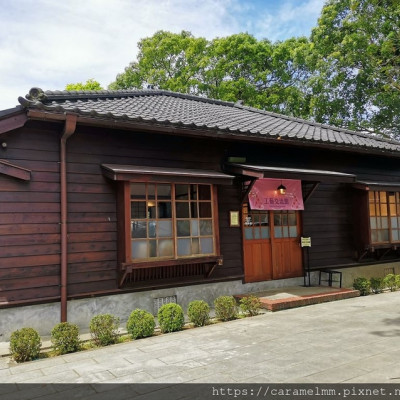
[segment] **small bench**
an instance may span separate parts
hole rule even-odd
[[[332,287],[332,284],[335,282],[339,283],[339,286],[341,289],[342,285],[342,272],[328,269],[320,269],[319,272],[319,285],[321,285],[321,281],[326,282],[328,282],[328,286]],[[321,279],[322,277],[322,273],[328,274],[327,275],[327,279]],[[334,277],[338,277],[335,280]]]

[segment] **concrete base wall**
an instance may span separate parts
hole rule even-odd
[[[243,284],[241,280],[164,289],[107,296],[68,301],[68,321],[77,324],[83,332],[87,332],[91,318],[96,315],[106,313],[114,314],[120,318],[122,327],[124,326],[131,312],[137,308],[144,309],[156,315],[154,299],[170,296],[176,296],[177,303],[181,305],[186,312],[189,303],[193,300],[204,300],[212,307],[214,299],[221,295],[230,295],[243,294],[282,287],[303,285],[303,278],[298,278]],[[12,332],[23,327],[31,327],[35,329],[43,336],[49,336],[52,329],[60,320],[60,302],[12,308],[0,310],[0,341],[8,341]],[[316,276],[312,275],[312,284],[316,284]]]
[[[355,278],[360,277],[370,278],[373,277],[383,277],[389,273],[400,274],[400,262],[392,262],[394,263],[376,264],[374,265],[360,266],[349,268],[345,268],[341,269],[343,282],[342,286],[346,288],[352,288],[353,282]]]
[[[186,311],[190,300],[204,300],[212,306],[214,299],[221,295],[244,294],[277,288],[304,285],[303,277],[298,278],[243,284],[241,280],[156,290],[74,300],[68,301],[68,321],[77,324],[83,332],[87,332],[91,318],[96,315],[106,313],[114,314],[120,318],[122,327],[124,326],[131,312],[137,308],[141,308],[155,314],[154,299],[170,296],[176,296],[177,301]],[[60,320],[60,302],[19,307],[0,310],[0,342],[9,340],[10,334],[14,331],[23,327],[31,327],[35,329],[43,336],[49,336],[52,329]],[[343,274],[343,287],[351,288],[355,278],[360,276],[368,278],[375,277],[382,277],[389,273],[400,274],[400,262],[389,263],[340,269]],[[318,272],[312,272],[311,277],[311,285],[318,285]]]

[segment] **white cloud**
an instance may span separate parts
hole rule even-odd
[[[261,36],[273,41],[296,36],[308,36],[311,32],[310,27],[315,26],[324,4],[326,0],[306,0],[302,2],[295,2],[287,0],[281,2],[279,7],[272,13],[267,10],[265,13],[261,13],[259,20],[256,21],[254,27],[257,36]]]
[[[105,88],[137,56],[137,42],[142,38],[153,35],[157,30],[166,30],[176,32],[189,29],[195,36],[202,36],[210,39],[244,31],[272,39],[279,36],[281,29],[275,22],[292,25],[297,15],[306,12],[315,12],[321,9],[321,0],[306,0],[306,6],[290,8],[288,4],[280,9],[278,18],[267,13],[263,16],[260,11],[256,17],[262,19],[262,23],[255,21],[245,21],[240,17],[252,7],[252,3],[241,0],[67,0],[60,1],[47,0],[2,0],[2,11],[0,15],[0,110],[16,105],[18,96],[23,96],[34,86],[52,90],[64,88],[67,83],[76,82],[84,82],[90,78],[97,79]],[[252,26],[256,28],[256,32],[251,31]]]

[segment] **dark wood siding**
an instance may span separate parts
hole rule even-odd
[[[199,140],[177,137],[169,138],[163,135],[154,135],[81,128],[67,142],[68,222],[68,296],[75,296],[97,292],[117,290],[117,184],[104,177],[101,168],[102,163],[121,164],[150,165],[183,168],[199,168],[219,170],[221,162],[221,149]],[[0,242],[2,299],[4,303],[34,299],[59,298],[60,250],[60,220],[59,141],[62,125],[47,126],[39,123],[31,123],[24,128],[7,136],[8,148],[1,157],[32,171],[31,182],[22,182],[6,176],[0,176]],[[221,251],[226,262],[215,270],[213,277],[220,279],[225,277],[242,275],[241,259],[240,230],[228,228],[229,209],[239,209],[237,187],[224,188],[220,187],[218,191],[220,219]]]
[[[357,174],[360,180],[400,181],[400,168],[397,160],[374,156],[343,154],[339,152],[290,147],[280,141],[275,145],[235,143],[226,140],[204,139],[157,134],[100,129],[78,126],[77,132],[67,142],[68,220],[68,296],[81,296],[94,293],[117,291],[118,242],[117,183],[103,177],[101,164],[126,164],[165,167],[219,170],[228,156],[245,156],[248,163],[297,168],[322,169]],[[32,171],[31,180],[26,182],[0,174],[0,298],[2,303],[60,298],[60,185],[59,143],[62,124],[29,122],[25,127],[3,135],[8,145],[6,149],[0,149],[0,158]],[[310,253],[311,268],[348,264],[357,262],[356,250],[360,246],[356,232],[362,228],[355,218],[354,190],[349,184],[321,184],[308,201],[302,214],[303,234],[313,238]],[[243,276],[241,229],[229,226],[229,210],[241,211],[242,182],[239,177],[232,186],[217,186],[218,201],[220,249],[225,263],[215,269],[210,278],[220,280]]]
[[[241,211],[240,201],[241,197],[240,185],[235,185],[233,186],[219,186],[218,189],[219,213],[219,222],[220,238],[221,254],[223,255],[224,261],[223,266],[217,267],[213,275],[214,277],[237,276],[243,275],[242,259],[241,228],[229,227],[229,211],[232,210]]]
[[[310,267],[315,268],[332,265],[348,264],[354,262],[356,256],[355,252],[353,220],[353,213],[352,209],[353,205],[352,198],[348,185],[342,184],[321,184],[310,198],[306,204],[303,213],[303,235],[312,238],[312,247],[309,252],[310,256]]]
[[[37,124],[32,124],[29,128],[21,129],[6,135],[4,139],[7,143],[8,147],[0,152],[0,158],[8,160],[16,165],[32,170],[31,181],[23,181],[0,174],[0,303],[8,303],[59,297],[60,271],[60,199],[58,133],[53,130]]]

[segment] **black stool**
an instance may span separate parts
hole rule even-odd
[[[339,286],[341,289],[342,285],[342,272],[328,269],[322,269],[320,270],[319,271],[319,285],[321,285],[321,281],[326,282],[328,282],[328,286],[332,287],[333,282],[335,282],[339,283]],[[327,279],[321,279],[321,274],[324,273],[328,275]],[[334,275],[336,275],[338,279],[333,279],[334,277]]]

